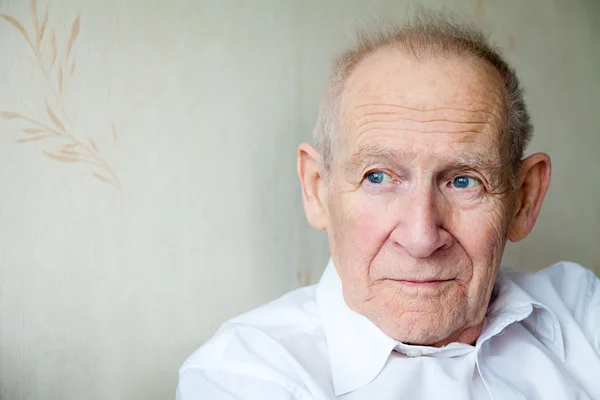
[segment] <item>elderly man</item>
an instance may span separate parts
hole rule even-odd
[[[396,399],[600,399],[600,283],[593,273],[575,264],[562,262],[531,275],[498,268],[507,240],[518,241],[526,237],[534,226],[550,181],[550,158],[542,153],[522,158],[532,130],[516,74],[478,32],[438,19],[428,19],[363,37],[337,61],[320,111],[315,132],[316,147],[302,143],[298,153],[298,170],[307,218],[314,228],[327,231],[332,258],[317,286],[300,289],[224,324],[216,335],[187,360],[180,371],[177,397],[182,400],[203,399],[366,399],[373,400]]]

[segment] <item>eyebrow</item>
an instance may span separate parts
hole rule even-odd
[[[400,163],[404,161],[413,159],[416,155],[412,152],[406,151],[402,149],[396,149],[389,147],[382,146],[374,144],[365,144],[358,147],[344,164],[345,170],[353,170],[369,163],[377,161],[387,161],[395,163]]]
[[[414,159],[417,155],[416,152],[373,144],[366,144],[359,146],[356,150],[344,164],[344,169],[349,170],[354,170],[371,163],[379,161],[384,161],[402,166],[407,161]],[[484,170],[492,172],[501,170],[502,164],[499,154],[492,155],[479,152],[472,152],[468,153],[454,155],[449,161],[450,168],[459,169],[471,169]],[[440,155],[436,159],[445,160]]]

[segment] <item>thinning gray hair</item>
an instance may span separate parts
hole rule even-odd
[[[512,187],[517,186],[517,173],[527,145],[531,139],[533,130],[523,96],[523,92],[515,72],[500,54],[498,50],[491,45],[481,31],[465,23],[460,23],[445,15],[431,12],[421,12],[406,24],[378,23],[376,29],[361,30],[353,47],[340,55],[335,61],[320,107],[314,132],[315,145],[320,150],[326,178],[329,174],[340,138],[340,105],[345,83],[355,67],[359,62],[383,47],[398,46],[417,59],[423,52],[436,56],[470,56],[484,61],[498,72],[504,87],[504,109],[500,135],[501,155],[506,164],[509,182]]]

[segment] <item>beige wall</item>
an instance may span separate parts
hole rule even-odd
[[[27,0],[0,0],[0,12],[19,20],[36,50],[28,45],[14,20],[0,20],[0,271],[0,399],[160,399],[173,397],[177,370],[187,355],[214,332],[220,322],[318,277],[328,257],[325,236],[311,231],[304,219],[295,172],[295,153],[298,142],[309,139],[318,101],[331,56],[349,41],[355,20],[380,14],[401,18],[407,9],[402,1],[308,1],[263,0],[245,1],[39,0],[37,35]],[[485,22],[495,41],[504,46],[523,79],[537,134],[530,150],[550,152],[554,162],[554,181],[536,230],[526,242],[509,247],[505,262],[532,270],[565,258],[600,270],[600,121],[600,2],[566,0],[436,1]],[[48,20],[42,23],[49,3]],[[25,138],[40,140],[14,143]]]

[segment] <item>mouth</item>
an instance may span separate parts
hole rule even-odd
[[[437,288],[446,284],[450,282],[454,281],[454,279],[447,279],[441,280],[437,279],[427,280],[416,280],[405,279],[401,280],[397,280],[397,282],[407,286],[417,287],[424,288]]]

